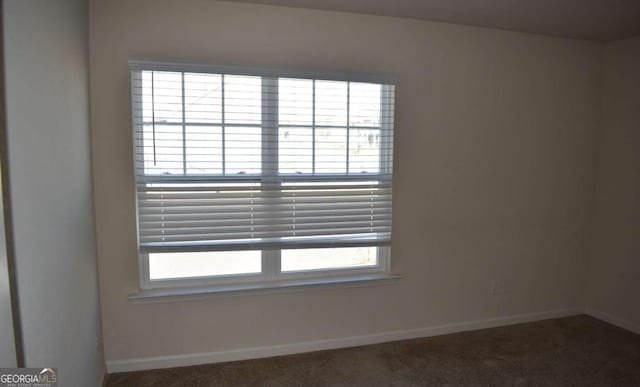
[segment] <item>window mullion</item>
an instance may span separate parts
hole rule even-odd
[[[262,250],[262,272],[265,279],[269,280],[276,279],[280,272],[280,250]]]
[[[153,156],[153,162],[155,167],[157,164],[157,160],[156,139],[156,131],[155,108],[155,104],[154,75],[155,71],[151,71],[151,104],[152,122]],[[143,128],[144,131],[144,125]]]
[[[265,191],[276,191],[280,184],[278,173],[278,78],[262,77],[262,165],[261,190],[264,196]],[[275,278],[278,274],[280,270],[280,250],[263,250],[262,254],[263,270],[263,274],[268,278]],[[266,197],[272,198],[263,203],[265,212],[271,211],[271,200],[279,200],[273,195],[267,195]],[[270,224],[275,223],[271,218],[265,221]]]
[[[186,111],[185,100],[185,74],[183,71],[181,74],[181,84],[182,106],[182,154],[183,174],[185,175],[187,174],[186,161],[186,116],[185,109]]]
[[[312,174],[315,175],[316,169],[315,167],[316,163],[316,148],[315,143],[316,121],[316,81],[315,78],[312,82],[312,128],[311,126],[312,132],[312,144],[311,148],[312,152]]]
[[[225,152],[226,147],[225,140],[225,129],[226,124],[225,119],[225,76],[223,73],[221,76],[221,145],[222,167],[222,175],[226,175],[226,159]]]
[[[345,173],[349,175],[349,163],[350,159],[349,154],[350,148],[349,150],[350,144],[350,87],[351,83],[347,81],[347,93],[346,104],[347,102],[346,111],[346,116],[347,120],[346,125],[346,169]]]
[[[269,185],[278,184],[278,88],[278,82],[277,78],[262,77],[262,171],[263,183]]]

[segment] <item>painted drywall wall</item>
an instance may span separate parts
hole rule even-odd
[[[594,310],[605,313],[622,325],[640,331],[640,274],[640,95],[640,37],[607,44],[604,51],[604,60],[602,128],[599,140],[597,184],[588,283],[588,305]]]
[[[9,269],[8,265],[5,234],[4,209],[2,203],[2,191],[0,187],[0,368],[16,367],[17,363],[13,322],[13,315],[11,301],[11,293],[9,279]]]
[[[583,274],[595,167],[595,138],[599,124],[600,44],[422,21],[205,0],[102,0],[91,1],[91,80],[92,148],[101,292],[106,359],[113,360],[228,350],[346,337],[581,306],[580,281]],[[159,304],[134,304],[126,296],[138,291],[138,277],[128,60],[133,58],[220,64],[263,65],[293,68],[394,74],[398,76],[395,138],[392,270],[404,276],[397,284],[384,286],[214,298]],[[490,296],[488,287],[494,278],[504,282],[504,293]]]
[[[5,205],[9,204],[5,196],[3,182],[7,175],[6,173],[5,144],[6,137],[5,102],[4,71],[4,61],[3,36],[4,30],[0,11],[0,128],[0,152],[2,152],[2,160],[0,160],[0,184],[0,368],[16,367],[17,363],[17,359],[15,343],[15,335],[13,318],[10,276],[10,266],[7,251],[5,220]]]
[[[9,172],[18,290],[26,367],[57,367],[59,385],[84,387],[100,385],[104,372],[104,361],[99,343],[100,324],[90,158],[88,71],[88,4],[81,0],[56,0],[38,1],[8,0],[4,2],[7,117]]]

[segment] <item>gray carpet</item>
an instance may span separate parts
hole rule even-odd
[[[166,387],[189,386],[449,386],[640,386],[640,336],[587,316],[578,316],[440,336],[352,348],[245,361],[148,371],[114,374],[108,376],[106,386]]]

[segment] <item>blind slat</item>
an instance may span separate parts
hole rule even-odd
[[[267,219],[275,217],[287,218],[294,213],[293,210],[267,211],[255,211],[251,212],[241,211],[235,212],[231,211],[225,212],[223,216],[214,217],[209,213],[203,212],[199,212],[187,214],[183,213],[174,214],[168,213],[139,214],[139,223],[159,221],[167,222],[178,221],[183,221],[187,222],[192,221],[221,221],[237,219]],[[332,217],[351,216],[357,216],[386,215],[391,216],[391,209],[379,208],[372,209],[368,208],[360,209],[349,208],[345,209],[336,209],[334,208],[329,211],[325,210],[315,210],[295,211],[295,217],[297,219],[303,219],[307,217],[317,217],[328,216]]]

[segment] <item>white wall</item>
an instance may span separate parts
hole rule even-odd
[[[104,371],[101,349],[96,347],[100,334],[100,325],[90,159],[88,72],[87,3],[81,0],[5,0],[4,5],[8,151],[19,299],[26,366],[39,367],[58,367],[59,385],[84,387],[100,385]]]
[[[352,336],[581,306],[581,289],[595,169],[595,138],[599,122],[600,44],[423,21],[201,0],[91,1],[91,78],[92,146],[101,291],[106,358],[112,360],[229,350]],[[236,297],[224,297],[164,304],[133,304],[126,297],[138,290],[138,282],[128,58],[140,58],[220,64],[266,65],[310,69],[390,73],[398,76],[395,152],[394,209],[392,267],[405,277],[395,285]],[[493,278],[506,281],[506,294],[488,295],[489,283]]]
[[[640,236],[640,37],[607,44],[604,51],[604,64],[602,129],[600,133],[595,214],[593,223],[592,246],[587,287],[589,306],[595,310],[607,314],[619,323],[640,332]]]

